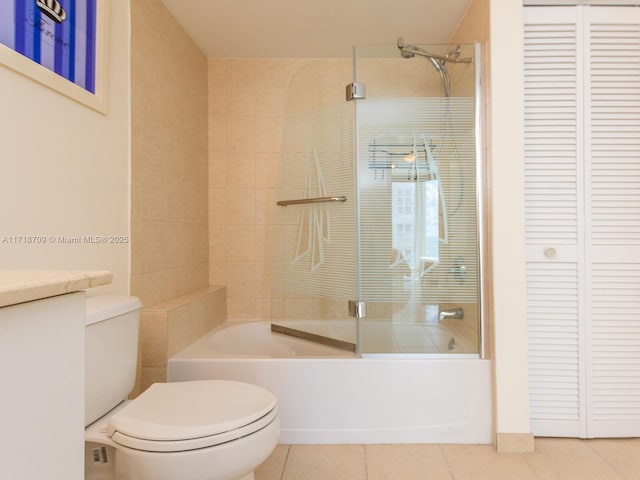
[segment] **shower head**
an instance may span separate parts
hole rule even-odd
[[[444,92],[446,97],[450,97],[451,85],[449,73],[446,67],[446,62],[457,63],[471,63],[472,58],[460,58],[461,51],[460,44],[454,47],[443,55],[435,54],[414,45],[410,45],[405,44],[403,37],[398,37],[397,42],[397,46],[403,58],[412,58],[417,55],[428,59],[437,71],[440,76]]]
[[[404,58],[412,58],[418,55],[430,59],[445,60],[444,57],[434,54],[432,54],[421,48],[414,45],[408,45],[404,43],[403,37],[398,37],[397,43],[397,47],[400,51],[401,56]]]
[[[445,62],[448,60],[448,56],[442,56],[435,54],[433,54],[419,47],[412,45],[406,45],[403,38],[399,37],[397,41],[397,47],[400,51],[402,58],[412,58],[417,55],[428,59],[429,61],[434,67],[440,76],[444,92],[446,97],[450,97],[450,81],[449,74],[445,66]],[[457,57],[456,59],[452,61],[457,61]]]

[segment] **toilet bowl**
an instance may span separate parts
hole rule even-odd
[[[151,479],[160,480],[189,479],[218,480],[243,478],[250,479],[255,468],[267,458],[276,446],[279,435],[279,423],[275,396],[266,390],[246,383],[216,380],[174,383],[156,383],[134,400],[125,402],[90,426],[85,432],[85,442],[90,442],[88,461],[92,463],[94,472],[103,472],[108,469],[109,462],[113,462],[114,479]],[[111,446],[110,453],[103,450],[103,446]]]
[[[123,400],[131,389],[130,362],[123,359],[131,355],[132,343],[137,347],[138,301],[129,297],[87,299],[87,359],[100,355],[106,358],[99,361],[93,358],[87,371],[87,412],[85,436],[85,480],[253,480],[253,472],[271,453],[277,444],[280,432],[276,396],[261,387],[241,382],[210,380],[154,384],[134,400]],[[112,373],[104,375],[105,382],[100,382],[98,372],[111,371],[114,365],[118,365],[127,381]],[[116,398],[120,401],[105,402],[104,397]],[[111,364],[106,360],[111,354],[114,360]],[[95,314],[96,308],[104,314]],[[93,407],[97,402],[101,409]]]

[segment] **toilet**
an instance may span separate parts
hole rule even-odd
[[[86,304],[85,480],[254,480],[253,471],[271,454],[278,442],[280,429],[276,397],[266,389],[242,382],[219,380],[209,380],[154,384],[134,400],[125,400],[134,387],[137,362],[138,332],[140,301],[134,297],[106,295],[88,298]]]

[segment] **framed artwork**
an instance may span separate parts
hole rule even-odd
[[[18,72],[101,113],[106,113],[106,61],[108,0],[1,0],[0,5],[0,64]]]

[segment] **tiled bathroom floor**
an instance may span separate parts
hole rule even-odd
[[[640,480],[640,439],[606,439],[590,440],[539,438],[535,440],[536,452],[528,454],[497,454],[492,446],[480,445],[279,445],[271,456],[256,472],[256,480]]]

